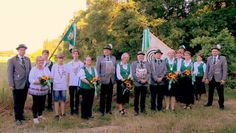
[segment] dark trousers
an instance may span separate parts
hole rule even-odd
[[[208,94],[209,92],[208,97],[208,104],[211,105],[212,105],[213,102],[214,90],[216,88],[219,98],[218,102],[220,107],[224,107],[224,86],[219,83],[221,82],[216,82],[214,78],[214,76],[211,81],[209,83],[209,89]]]
[[[162,85],[150,85],[151,97],[151,110],[155,110],[157,109],[158,111],[162,110],[163,104],[162,105],[163,100],[164,90],[164,86]]]
[[[53,82],[51,85],[51,90],[48,94],[47,97],[48,95],[47,102],[47,107],[48,109],[52,109],[52,101],[53,87]]]
[[[16,89],[11,92],[13,92],[13,96],[14,108],[15,120],[22,120],[23,118],[24,109],[26,98],[27,100],[28,87],[23,88],[25,89]]]
[[[33,118],[38,118],[38,116],[41,116],[44,109],[45,108],[45,104],[46,96],[36,96],[32,95],[33,101],[32,110],[33,116]]]
[[[113,85],[111,81],[109,84],[101,84],[101,88],[100,99],[100,112],[103,113],[105,112],[105,105],[106,107],[106,113],[112,112],[111,111],[112,98],[113,90]]]
[[[81,109],[81,118],[88,118],[92,116],[92,108],[94,97],[94,89],[81,89],[82,96]]]
[[[134,89],[135,96],[134,101],[134,110],[135,112],[139,112],[139,101],[140,101],[140,104],[141,112],[144,112],[145,110],[145,103],[147,91],[147,87],[145,86],[141,86],[137,87],[137,85]],[[141,96],[141,101],[138,99],[140,99],[139,97]]]
[[[69,86],[70,101],[70,106],[72,114],[73,112],[78,113],[79,101],[79,95],[78,91],[79,93],[78,86]]]

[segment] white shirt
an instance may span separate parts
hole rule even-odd
[[[201,63],[204,63],[203,66],[203,72],[205,72],[206,66],[207,65],[202,61],[200,62],[194,62],[194,74],[197,75],[198,73],[198,68]]]
[[[20,60],[22,64],[22,58],[25,59],[25,57],[18,54],[18,57]]]
[[[79,77],[80,81],[81,79],[85,79],[86,77],[84,69],[80,69],[79,73]],[[86,67],[86,68],[91,75],[92,75],[92,68],[90,67]],[[95,77],[99,76],[97,74],[96,68],[94,66]]]
[[[68,71],[65,64],[61,65],[58,65],[57,63],[52,66],[51,76],[53,80],[53,90],[59,91],[60,90],[65,90],[67,89],[67,85]]]
[[[189,66],[192,61],[191,58],[187,63],[185,59],[184,61],[184,65],[185,67]]]
[[[118,80],[124,79],[120,73],[120,64],[117,64],[116,71],[116,75]],[[126,70],[128,69],[128,64],[124,64],[121,62],[122,67]],[[132,72],[131,71],[131,67],[130,69],[130,73],[128,77],[131,77]]]
[[[30,72],[29,76],[30,88],[39,89],[42,87],[39,85],[35,85],[34,82],[38,82],[40,77],[45,76],[51,77],[50,76],[50,72],[48,68],[44,67],[43,68],[42,70],[38,69],[37,67],[33,67]]]
[[[76,62],[73,60],[71,61],[68,63],[67,62],[67,67],[69,75],[69,86],[78,86],[79,84],[79,73],[80,69],[85,65],[80,61],[79,60]]]
[[[48,62],[46,61],[45,60],[43,66],[48,68],[49,66],[52,62],[49,60]]]
[[[211,56],[214,57],[212,59],[212,63],[214,63],[214,59],[215,57],[215,62],[217,62],[219,58],[219,55],[215,56]]]
[[[180,71],[181,66],[182,62],[183,59],[181,58],[177,58],[177,71]]]

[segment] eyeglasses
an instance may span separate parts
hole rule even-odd
[[[62,57],[58,57],[58,59],[65,59]]]

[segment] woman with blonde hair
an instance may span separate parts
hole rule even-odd
[[[29,88],[29,94],[31,94],[32,95],[33,103],[32,107],[33,119],[34,124],[38,124],[40,119],[44,118],[42,116],[42,115],[45,105],[45,100],[50,88],[51,83],[45,80],[49,79],[50,73],[49,69],[46,67],[44,67],[44,58],[43,60],[42,56],[37,56],[36,59],[36,66],[31,69],[29,76],[30,87]],[[46,83],[43,83],[44,82]]]

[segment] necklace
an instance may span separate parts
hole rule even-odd
[[[60,68],[58,64],[58,73],[61,79],[62,79],[65,74],[64,66],[62,65]],[[61,72],[60,70],[61,68]]]

